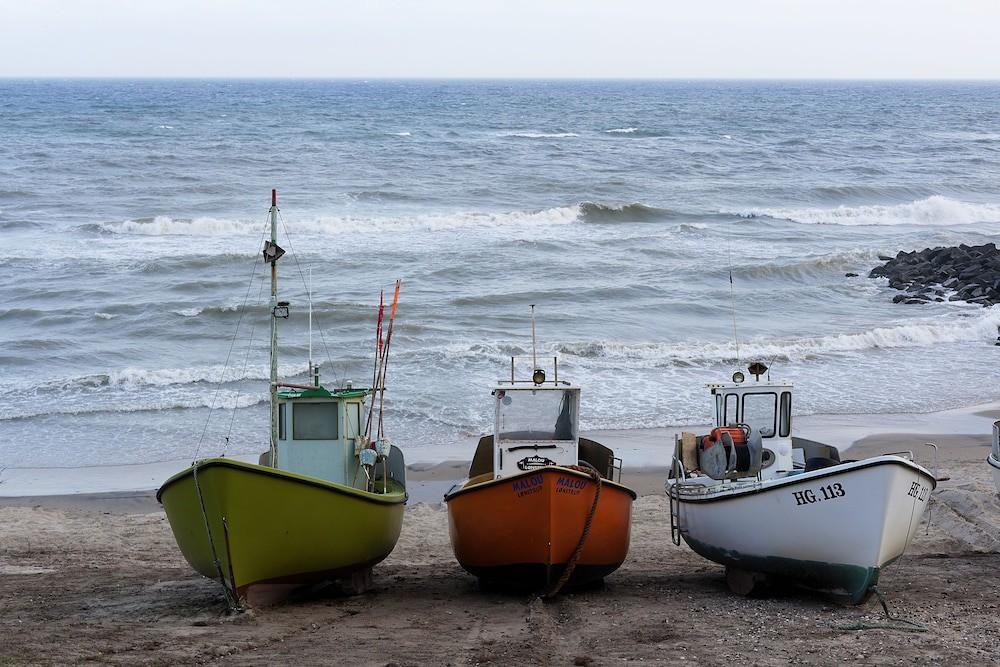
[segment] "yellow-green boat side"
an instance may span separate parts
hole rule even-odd
[[[373,493],[278,469],[222,458],[205,459],[166,480],[157,493],[158,500],[162,503],[177,542],[187,561],[202,575],[220,580],[242,598],[248,587],[257,584],[303,584],[343,577],[368,568],[386,558],[395,546],[401,530],[406,493],[403,487],[390,479],[386,493]]]

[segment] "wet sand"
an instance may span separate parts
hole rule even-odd
[[[481,592],[453,560],[448,538],[446,509],[438,502],[413,502],[408,508],[402,537],[394,553],[376,569],[376,589],[364,596],[349,596],[329,587],[275,607],[229,616],[218,585],[193,573],[178,553],[165,518],[149,493],[0,499],[0,665],[93,662],[102,664],[273,663],[379,665],[509,664],[600,665],[639,661],[650,664],[830,664],[852,661],[868,664],[984,664],[1000,662],[997,634],[1000,600],[1000,502],[985,464],[989,435],[882,434],[863,439],[850,451],[853,458],[889,450],[912,449],[915,441],[936,441],[941,448],[937,475],[949,477],[932,496],[929,528],[920,531],[904,558],[884,572],[880,586],[894,613],[926,626],[926,633],[894,629],[846,630],[847,625],[885,621],[876,601],[852,608],[804,591],[785,591],[760,600],[737,597],[726,589],[722,568],[671,542],[662,470],[626,470],[625,480],[651,492],[635,504],[631,550],[626,564],[599,589],[566,594],[549,603],[524,595]],[[410,472],[413,480],[443,482],[466,465],[452,462]]]

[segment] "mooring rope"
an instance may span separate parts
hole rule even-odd
[[[592,526],[602,488],[602,480],[600,474],[592,465],[585,461],[579,461],[581,465],[571,467],[588,472],[595,483],[595,491],[593,500],[586,519],[582,533],[573,553],[562,575],[553,587],[542,596],[545,599],[550,599],[555,597],[570,578],[577,564]]]
[[[888,622],[878,623],[863,621],[858,621],[850,623],[834,624],[835,629],[851,631],[877,629],[896,630],[906,632],[928,632],[929,628],[924,624],[908,619],[902,618],[891,613],[884,597],[877,587],[873,586],[872,590],[877,596]]]

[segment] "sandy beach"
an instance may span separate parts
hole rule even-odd
[[[440,502],[410,502],[400,543],[390,557],[376,569],[376,590],[362,596],[350,596],[333,587],[307,592],[279,606],[229,615],[219,585],[193,573],[176,548],[166,520],[150,492],[0,498],[0,664],[167,664],[216,662],[225,664],[330,663],[366,665],[505,664],[599,665],[629,662],[720,665],[743,659],[754,664],[830,664],[853,661],[869,664],[986,664],[1000,660],[996,635],[1000,582],[992,574],[1000,565],[1000,502],[984,463],[989,435],[882,434],[858,440],[851,456],[914,448],[913,442],[934,441],[940,446],[939,484],[924,526],[903,558],[884,572],[880,585],[893,613],[921,624],[926,632],[877,628],[854,630],[844,628],[885,623],[875,599],[860,607],[846,607],[814,594],[793,590],[758,599],[740,598],[727,591],[722,568],[670,542],[662,468],[628,469],[624,479],[643,493],[635,505],[630,556],[601,589],[565,594],[551,603],[524,595],[482,592],[454,561],[448,539],[446,510]],[[465,466],[460,462],[411,469],[411,477],[441,484]]]

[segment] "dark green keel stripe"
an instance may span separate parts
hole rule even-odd
[[[865,601],[879,581],[880,568],[769,556],[748,555],[712,546],[691,538],[685,534],[684,539],[692,549],[700,555],[715,562],[753,572],[759,572],[785,579],[805,588],[847,598],[851,604],[859,604]]]

